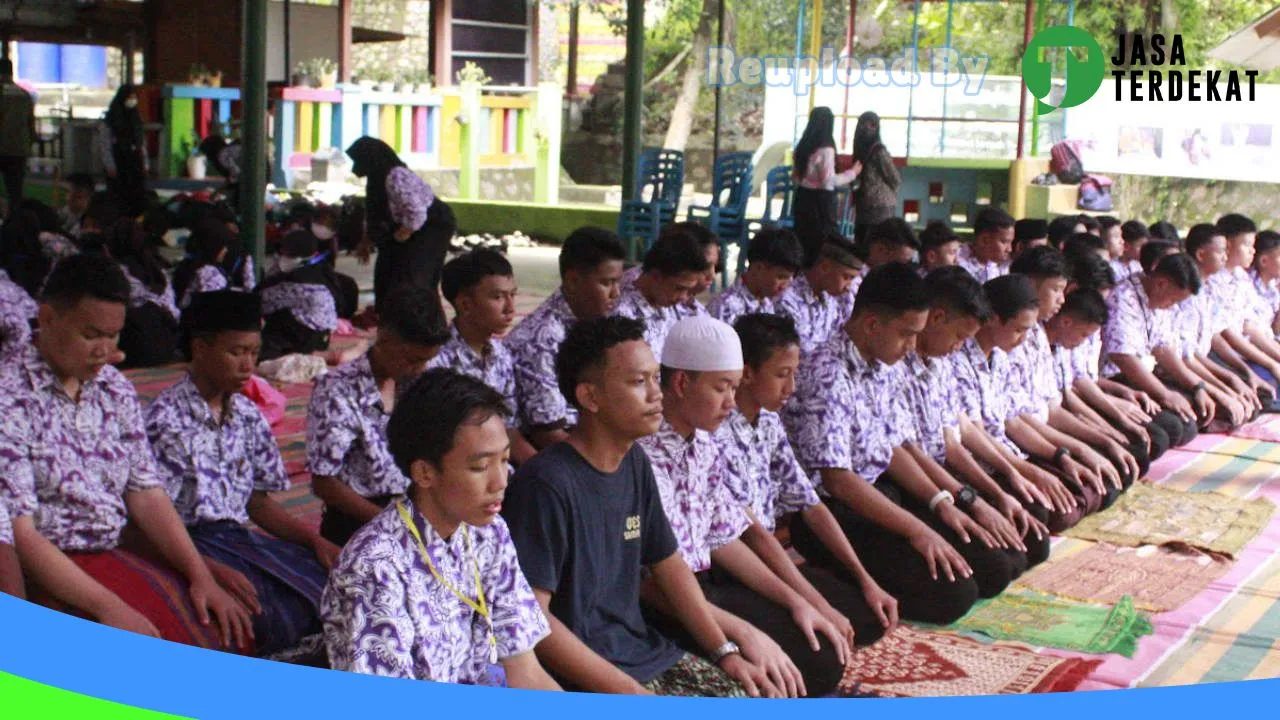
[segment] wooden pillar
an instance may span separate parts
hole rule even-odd
[[[569,26],[567,72],[566,95],[572,98],[577,96],[578,80],[580,4],[576,2],[570,7]]]
[[[430,38],[431,70],[435,77],[435,86],[440,87],[453,86],[451,25],[453,0],[435,0],[431,5],[432,33]]]
[[[353,8],[354,0],[339,0],[339,56],[338,60],[339,74],[339,81],[345,83],[351,82],[354,61],[352,49],[353,25]],[[292,68],[286,67],[286,78],[292,72]]]

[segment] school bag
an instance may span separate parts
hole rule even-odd
[[[1106,176],[1094,175],[1086,175],[1079,185],[1078,209],[1096,212],[1108,212],[1113,210],[1113,202],[1110,190],[1113,181]]]
[[[1064,140],[1056,143],[1051,147],[1051,155],[1050,172],[1057,176],[1061,184],[1076,184],[1082,181],[1086,175],[1080,153],[1080,140]]]

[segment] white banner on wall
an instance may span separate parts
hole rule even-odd
[[[1255,102],[1139,102],[1115,100],[1114,81],[1109,79],[1089,102],[1066,111],[1066,136],[1085,142],[1081,158],[1089,171],[1243,181],[1280,183],[1280,85],[1257,84]]]

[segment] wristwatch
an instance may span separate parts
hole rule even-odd
[[[741,655],[741,648],[734,642],[729,640],[719,647],[712,655],[712,660],[713,664],[718,665],[726,658],[731,655]]]
[[[1202,381],[1192,388],[1192,393],[1193,395],[1197,394],[1202,391],[1207,391],[1207,386],[1206,382]]]
[[[1060,466],[1064,459],[1073,457],[1073,455],[1069,448],[1065,447],[1059,447],[1053,457],[1053,464]]]
[[[978,499],[978,495],[972,487],[966,484],[962,486],[955,498],[955,503],[958,508],[967,512],[975,504]]]

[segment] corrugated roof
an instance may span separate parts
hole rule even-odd
[[[1252,23],[1234,34],[1208,54],[1212,58],[1265,72],[1280,67],[1280,5],[1260,17]]]

